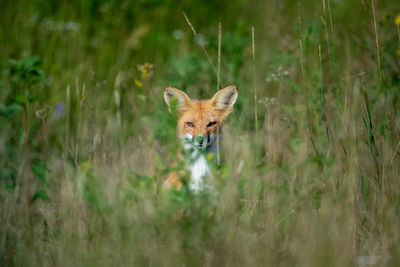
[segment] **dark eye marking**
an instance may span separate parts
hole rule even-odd
[[[190,122],[185,122],[185,124],[189,127],[193,128],[194,127],[194,123]]]
[[[213,122],[208,122],[210,123],[206,126],[209,127],[210,127],[216,124],[218,122],[216,121],[211,121]]]

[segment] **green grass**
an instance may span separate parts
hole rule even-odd
[[[135,1],[17,1],[0,2],[0,67],[2,71],[0,89],[0,266],[262,266],[355,266],[359,256],[377,256],[376,266],[397,266],[400,262],[400,76],[399,37],[395,18],[400,9],[396,1],[205,1],[145,0]],[[221,26],[221,61],[220,80],[222,85],[237,84],[240,96],[223,130],[221,166],[215,169],[213,192],[196,195],[187,190],[166,191],[160,186],[170,171],[185,168],[175,160],[181,146],[176,136],[176,118],[169,113],[163,98],[163,87],[172,85],[183,90],[193,97],[208,98],[217,91],[218,22]],[[195,37],[182,12],[187,15],[197,33]],[[253,62],[252,26],[255,34],[255,53]],[[173,217],[180,209],[186,214],[178,220]],[[201,46],[205,48],[210,57],[211,65]]]

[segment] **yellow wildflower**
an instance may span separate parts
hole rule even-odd
[[[83,161],[80,165],[80,166],[83,171],[84,172],[86,173],[90,171],[92,167],[91,163],[88,159],[87,161]]]
[[[395,19],[395,24],[399,26],[400,24],[400,14],[398,14]]]
[[[213,153],[209,153],[207,156],[207,160],[209,161],[213,161],[215,157],[215,154]]]
[[[144,84],[140,81],[136,79],[135,78],[135,83],[138,87],[142,87],[143,85]]]
[[[398,49],[397,51],[396,49],[396,53],[399,57],[400,55],[400,49]]]
[[[143,80],[144,79],[145,79],[152,74],[152,71],[154,67],[153,64],[149,63],[145,63],[141,65],[136,66],[138,67],[136,68],[141,72]]]

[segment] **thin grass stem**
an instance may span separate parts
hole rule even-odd
[[[382,76],[381,61],[380,54],[379,41],[377,29],[376,18],[375,9],[374,0],[371,0],[372,12],[373,16],[375,39],[375,43],[377,55],[378,70],[379,82],[379,87],[382,92]]]
[[[217,71],[215,69],[214,64],[213,64],[211,59],[204,45],[198,43],[201,48],[203,52],[206,56],[210,65],[211,66],[213,71],[215,75],[217,75]],[[183,14],[188,24],[192,31],[196,38],[197,36],[198,38],[198,34],[197,32],[190,21],[185,12],[182,11]]]

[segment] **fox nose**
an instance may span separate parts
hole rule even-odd
[[[197,144],[202,145],[204,140],[204,136],[196,136],[194,141],[195,141]]]

